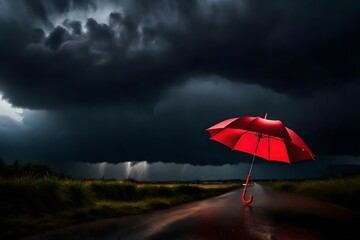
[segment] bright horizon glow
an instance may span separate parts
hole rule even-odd
[[[24,111],[22,108],[19,108],[15,107],[10,103],[4,99],[2,95],[0,95],[0,116],[3,116],[8,117],[17,122],[22,122],[24,117],[23,115]]]

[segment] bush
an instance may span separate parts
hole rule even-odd
[[[64,185],[66,198],[67,204],[71,207],[79,207],[84,206],[90,203],[91,203],[91,194],[86,187],[85,184],[79,181],[72,181]]]
[[[90,197],[86,190],[85,185],[79,182],[67,183],[55,177],[36,178],[28,177],[19,178],[4,180],[4,179],[0,181],[0,216],[13,217],[23,215],[29,215],[36,216],[51,213],[70,208],[83,206],[91,202]]]
[[[0,203],[1,203],[0,207],[1,215],[5,216],[30,215],[37,215],[45,213],[50,213],[58,210],[64,207],[63,205],[60,187],[58,180],[54,178],[35,179],[30,177],[24,177],[24,178],[5,180],[0,181]]]
[[[122,201],[127,201],[136,200],[137,196],[137,190],[135,185],[131,184],[122,184],[114,182],[96,182],[91,184],[91,190],[94,194],[97,199],[101,200]]]
[[[48,176],[53,176],[55,175],[48,166],[41,164],[34,164],[28,163],[23,165],[16,161],[12,164],[4,164],[0,159],[0,176],[6,178],[30,177],[40,178]]]

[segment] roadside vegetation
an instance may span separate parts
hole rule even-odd
[[[295,193],[314,198],[331,203],[360,212],[360,175],[355,176],[351,176],[335,178],[314,180],[304,180],[300,181],[296,180],[287,180],[265,181],[260,184],[274,188],[272,189],[283,191]]]
[[[171,184],[153,183],[139,183],[133,180],[120,181],[112,180],[76,180],[54,175],[47,166],[39,165],[21,165],[17,163],[9,165],[0,163],[0,239],[15,238],[45,230],[61,227],[77,223],[101,218],[118,217],[122,215],[143,213],[156,209],[165,208],[192,201],[219,195],[238,187],[237,183],[215,184],[187,184],[175,183]]]

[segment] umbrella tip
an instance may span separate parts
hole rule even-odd
[[[265,113],[264,119],[268,119],[267,118],[268,113]]]

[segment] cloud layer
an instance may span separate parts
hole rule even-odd
[[[299,96],[308,95],[325,87],[336,87],[344,83],[357,81],[359,60],[359,3],[350,0],[345,3],[322,1],[315,3],[306,0],[296,4],[285,1],[274,1],[270,3],[255,1],[156,1],[150,2],[144,1],[44,1],[37,0],[24,2],[2,1],[4,16],[1,25],[4,33],[0,39],[1,49],[1,87],[6,98],[16,105],[34,108],[58,108],[77,105],[154,101],[159,94],[170,86],[185,80],[190,76],[220,75],[230,80],[259,84],[277,91]]]
[[[311,1],[291,2],[283,0],[267,2],[253,0],[227,1],[85,1],[81,0],[45,1],[3,1],[0,5],[0,89],[5,99],[15,106],[24,108],[23,125],[11,124],[9,118],[1,118],[0,155],[5,158],[57,162],[68,161],[111,162],[140,160],[203,164],[220,164],[246,159],[239,153],[235,154],[209,141],[204,129],[226,118],[244,115],[262,115],[268,111],[270,118],[280,119],[301,135],[317,155],[359,155],[358,143],[351,138],[360,134],[358,125],[360,114],[356,106],[359,101],[359,77],[360,3],[356,1]]]

